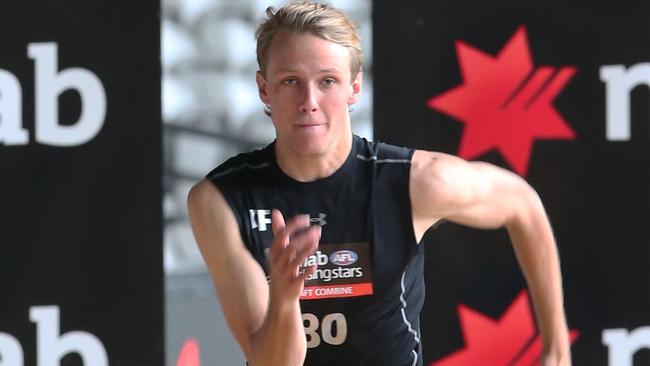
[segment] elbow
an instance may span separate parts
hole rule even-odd
[[[510,212],[504,223],[504,227],[509,230],[528,227],[536,222],[540,220],[546,220],[546,213],[542,202],[537,191],[522,179],[514,191],[515,198],[511,207]]]

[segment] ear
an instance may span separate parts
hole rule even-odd
[[[359,71],[355,77],[351,84],[352,94],[349,96],[348,101],[348,105],[352,105],[358,102],[360,97],[362,87],[362,83],[363,75],[362,71]]]
[[[264,104],[269,104],[269,99],[267,91],[267,83],[264,77],[259,70],[256,73],[256,80],[258,88],[259,95],[261,100]]]

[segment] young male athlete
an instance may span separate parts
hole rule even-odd
[[[190,191],[188,201],[191,223],[202,254],[211,273],[226,320],[250,365],[422,365],[419,318],[424,299],[423,248],[419,243],[425,231],[442,219],[478,228],[507,228],[532,296],[543,343],[543,365],[571,365],[563,302],[559,263],[552,231],[537,193],[519,176],[486,163],[469,162],[441,153],[416,150],[369,142],[352,134],[348,107],[358,101],[362,85],[360,42],[353,24],[341,11],[316,3],[292,3],[278,10],[269,9],[257,32],[258,79],[259,93],[276,130],[276,140],[264,149],[236,156],[216,168]]]

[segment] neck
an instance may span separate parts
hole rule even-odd
[[[293,150],[291,147],[276,141],[275,148],[275,153],[278,166],[285,174],[297,181],[304,182],[309,182],[328,177],[338,170],[344,163],[348,157],[352,146],[352,134],[350,133],[339,137],[326,152],[319,154],[304,154]]]

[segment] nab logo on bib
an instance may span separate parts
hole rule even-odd
[[[330,255],[330,261],[336,265],[341,266],[346,266],[350,265],[354,263],[358,260],[358,255],[354,252],[350,250],[340,250],[335,252]]]

